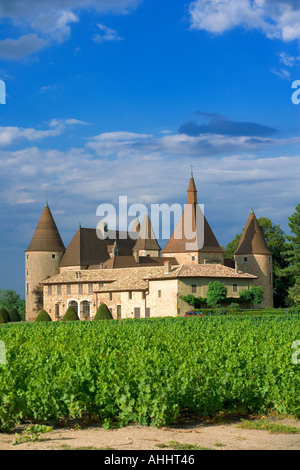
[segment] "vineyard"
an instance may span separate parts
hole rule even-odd
[[[219,411],[230,411],[264,414],[270,412],[282,414],[300,415],[300,365],[292,361],[292,343],[300,338],[300,315],[257,316],[147,319],[92,322],[6,324],[0,327],[0,340],[4,342],[6,362],[0,366],[0,430],[4,431],[20,423],[30,420],[46,423],[58,423],[61,419],[74,418],[87,415],[99,418],[106,428],[114,424],[121,426],[131,423],[161,426],[174,422],[185,409],[201,415],[211,415]]]

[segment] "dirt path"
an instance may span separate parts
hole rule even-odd
[[[37,442],[24,442],[14,446],[15,433],[7,434],[0,434],[0,450],[57,450],[90,448],[94,449],[125,450],[170,450],[174,448],[174,442],[217,450],[300,450],[300,434],[273,434],[263,430],[248,430],[238,427],[238,422],[228,424],[212,425],[195,422],[166,428],[159,428],[145,427],[134,425],[119,429],[105,430],[101,427],[93,426],[82,429],[77,429],[58,428],[47,434],[41,436]],[[286,419],[275,422],[294,426],[300,429],[300,420]],[[24,427],[14,430],[20,434]]]

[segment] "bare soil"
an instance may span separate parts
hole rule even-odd
[[[185,445],[193,450],[190,446],[198,446],[202,448],[217,450],[300,450],[300,434],[273,434],[264,430],[248,430],[238,427],[241,421],[237,419],[230,422],[218,424],[192,420],[168,427],[159,428],[130,425],[123,428],[105,430],[100,426],[94,425],[78,429],[78,425],[73,427],[55,428],[49,433],[40,436],[37,441],[25,442],[15,445],[16,433],[20,434],[27,426],[16,428],[13,433],[0,433],[0,450],[115,450],[150,450],[155,451],[176,449],[174,442]],[[274,419],[275,422],[300,428],[300,420],[287,418],[285,419]]]

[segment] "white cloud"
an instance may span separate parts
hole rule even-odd
[[[80,14],[85,10],[93,10],[101,14],[110,13],[127,14],[135,8],[143,0],[10,0],[6,2],[0,2],[0,20],[4,20],[10,19],[13,25],[17,27],[18,34],[22,28],[26,34],[20,36],[16,39],[6,38],[0,41],[0,57],[10,60],[17,60],[31,55],[50,45],[60,43],[68,39],[71,33],[71,25],[80,21]],[[105,26],[100,24],[99,28],[103,32],[94,38],[95,42],[118,40],[122,39],[117,32]]]
[[[100,30],[102,34],[97,34],[93,37],[93,41],[97,43],[107,42],[116,41],[120,41],[124,39],[119,35],[117,31],[106,26],[102,24],[97,24],[97,26]]]
[[[24,57],[29,56],[39,51],[44,48],[48,45],[48,41],[44,39],[39,37],[35,34],[30,34],[21,36],[17,39],[5,39],[0,41],[0,57],[6,59],[11,60],[15,60],[20,59]]]
[[[195,0],[190,5],[189,9],[192,29],[203,30],[213,33],[220,34],[239,26],[249,29],[257,29],[262,31],[267,37],[272,38],[280,39],[286,42],[300,38],[300,4],[294,0]]]

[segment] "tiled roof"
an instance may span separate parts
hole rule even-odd
[[[257,277],[250,274],[240,272],[236,273],[234,269],[221,265],[205,264],[207,265],[183,265],[171,266],[170,272],[165,273],[165,266],[153,267],[148,267],[112,269],[81,270],[79,279],[75,270],[64,271],[44,281],[43,284],[86,283],[104,283],[103,287],[99,289],[99,292],[112,291],[145,290],[148,286],[148,281],[169,279],[184,278],[190,277],[195,278],[199,277],[203,278],[228,278],[239,279],[243,278],[254,279]]]
[[[147,213],[144,219],[139,232],[139,236],[134,247],[134,250],[159,250],[161,249],[156,239],[152,226],[150,218],[148,214]]]
[[[251,211],[246,225],[241,238],[237,249],[235,252],[236,255],[259,254],[272,255],[272,254],[266,243],[261,227],[259,225],[255,215],[253,211]]]
[[[65,251],[65,247],[62,240],[51,212],[47,203],[44,208],[37,226],[30,244],[26,251]]]

